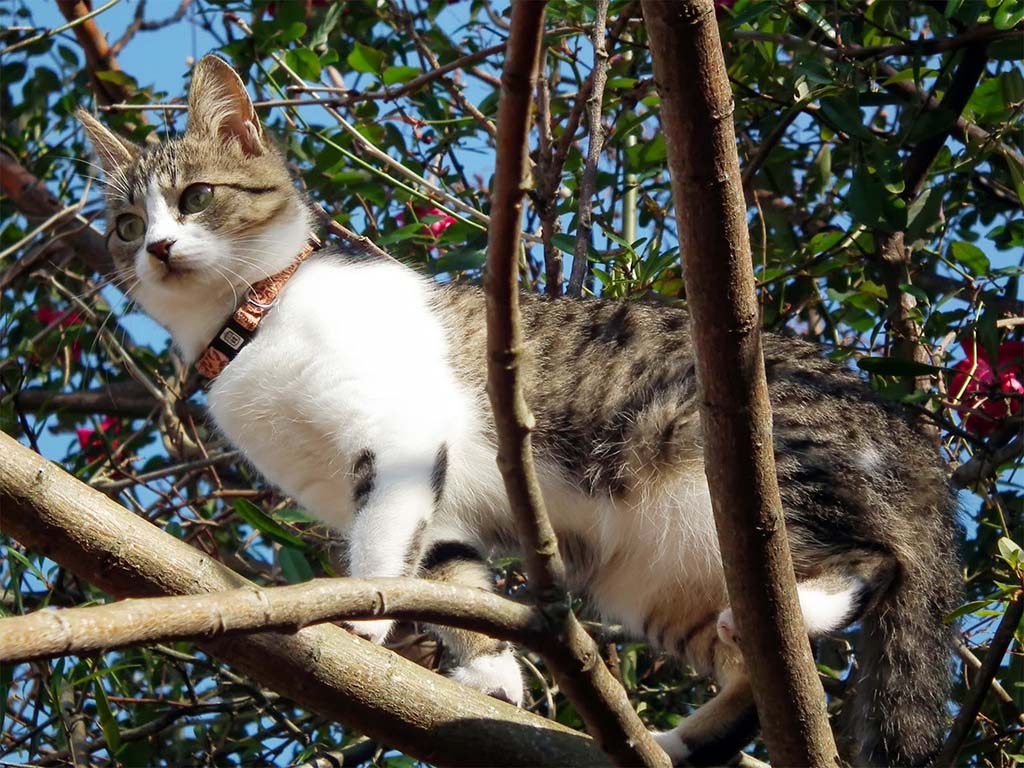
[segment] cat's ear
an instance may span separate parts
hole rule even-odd
[[[97,156],[105,172],[109,174],[114,173],[133,163],[140,153],[140,148],[126,139],[122,138],[110,130],[83,108],[76,111],[76,116],[82,124]]]
[[[262,129],[254,108],[242,81],[233,68],[217,56],[207,55],[201,59],[195,68],[189,94],[189,117],[187,133],[218,137],[225,142],[237,139],[245,155],[256,156],[264,153]]]

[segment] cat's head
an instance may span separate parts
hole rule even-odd
[[[196,65],[189,94],[189,117],[185,134],[154,146],[139,147],[117,136],[85,111],[78,112],[106,175],[107,245],[121,279],[132,294],[150,314],[174,332],[175,318],[186,308],[205,302],[233,303],[247,285],[284,269],[302,248],[310,224],[308,210],[292,182],[285,160],[266,137],[242,81],[230,66],[211,54]],[[234,307],[217,307],[221,315]]]

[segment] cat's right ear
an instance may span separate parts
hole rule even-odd
[[[204,136],[217,137],[224,142],[237,141],[243,152],[250,157],[264,154],[265,149],[261,124],[242,80],[233,68],[217,56],[211,54],[203,57],[196,65],[189,93],[189,119],[186,132]]]
[[[75,114],[84,127],[95,152],[104,170],[108,174],[114,173],[133,163],[140,153],[139,147],[115,134],[84,109],[79,109]]]

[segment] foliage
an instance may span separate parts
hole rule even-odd
[[[251,0],[195,0],[160,24],[122,29],[104,12],[94,19],[97,33],[116,43],[113,56],[96,58],[84,23],[30,43],[45,27],[34,1],[0,0],[1,150],[43,183],[59,202],[56,218],[26,215],[20,192],[5,185],[0,211],[3,316],[0,337],[0,425],[162,527],[264,584],[294,582],[331,572],[331,536],[253,474],[203,425],[189,376],[161,331],[139,315],[118,289],[76,256],[73,235],[87,226],[102,227],[99,189],[73,109],[98,101],[107,123],[137,141],[183,129],[184,112],[138,106],[182,103],[186,55],[216,50],[243,73],[268,125],[294,163],[302,185],[333,219],[437,279],[478,281],[484,260],[505,10],[489,0],[383,0],[339,3]],[[765,327],[817,341],[834,357],[859,364],[880,390],[918,410],[954,465],[1020,440],[1020,360],[1006,360],[1017,387],[963,377],[972,360],[1001,362],[1020,348],[1024,178],[1020,154],[1024,97],[1020,0],[900,2],[742,0],[717,6],[736,102],[735,119],[748,199],[753,256]],[[260,689],[185,643],[2,669],[0,703],[5,717],[0,752],[18,760],[65,762],[78,714],[86,716],[82,741],[102,765],[301,763],[320,750],[354,749],[348,759],[402,765],[411,759],[359,741],[359,735]],[[678,299],[683,293],[657,95],[638,4],[617,0],[610,3],[602,113],[605,136],[598,167],[586,290],[609,297]],[[545,86],[539,92],[524,270],[527,289],[553,291],[551,277],[572,263],[590,133],[584,113],[591,86],[593,4],[556,2],[549,7]],[[960,618],[967,647],[984,646],[1021,580],[1018,542],[1024,525],[1019,452],[962,495],[968,599]],[[605,629],[605,646],[634,703],[651,726],[668,728],[712,693],[678,663]],[[3,610],[11,613],[104,600],[106,596],[44,558],[5,540]],[[988,701],[960,759],[979,765],[1018,763],[1024,668],[1019,643],[998,674],[1012,702]],[[159,38],[180,47],[172,59],[184,78],[166,92],[149,83],[155,72],[120,70],[115,56]],[[984,71],[960,116],[939,104],[955,83],[968,42],[987,52]],[[582,723],[535,658],[530,706],[568,725]],[[923,145],[948,133],[919,194],[906,187],[907,164]],[[895,291],[878,250],[883,237],[902,232],[910,261]],[[819,649],[822,669],[839,698],[849,656],[838,642]],[[901,357],[891,327],[901,306],[925,361]],[[498,584],[510,594],[522,585],[515,563],[502,563]],[[995,422],[970,416],[983,391],[1006,407],[983,409]],[[411,653],[430,661],[432,647],[410,627]],[[190,33],[206,43],[190,51]]]

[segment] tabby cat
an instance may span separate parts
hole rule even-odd
[[[350,572],[360,578],[415,575],[492,588],[484,554],[516,550],[517,536],[495,461],[494,426],[485,395],[485,301],[478,287],[435,284],[405,266],[325,247],[299,265],[250,341],[209,385],[208,404],[214,422],[258,470],[320,518],[347,533]],[[656,736],[672,759],[719,763],[753,737],[757,719],[728,603],[705,476],[692,349],[685,310],[636,303],[523,297],[527,398],[538,424],[534,439],[539,477],[575,593],[585,595],[596,611],[719,680],[721,692],[674,730]],[[921,765],[936,752],[946,723],[951,631],[942,619],[958,602],[957,535],[946,470],[933,447],[913,430],[906,416],[807,343],[768,335],[763,341],[774,417],[776,461],[806,628],[812,639],[861,622],[856,691],[844,714],[858,763]],[[219,58],[207,55],[193,72],[187,130],[181,137],[143,148],[122,140],[84,112],[79,115],[107,174],[108,248],[134,299],[170,332],[184,357],[193,362],[220,332],[250,286],[289,267],[304,250],[313,221],[279,151],[267,139],[239,76]],[[448,631],[454,679],[518,704],[524,695],[521,672],[512,648],[477,634]],[[360,621],[356,630],[378,643],[386,640],[392,621]]]

